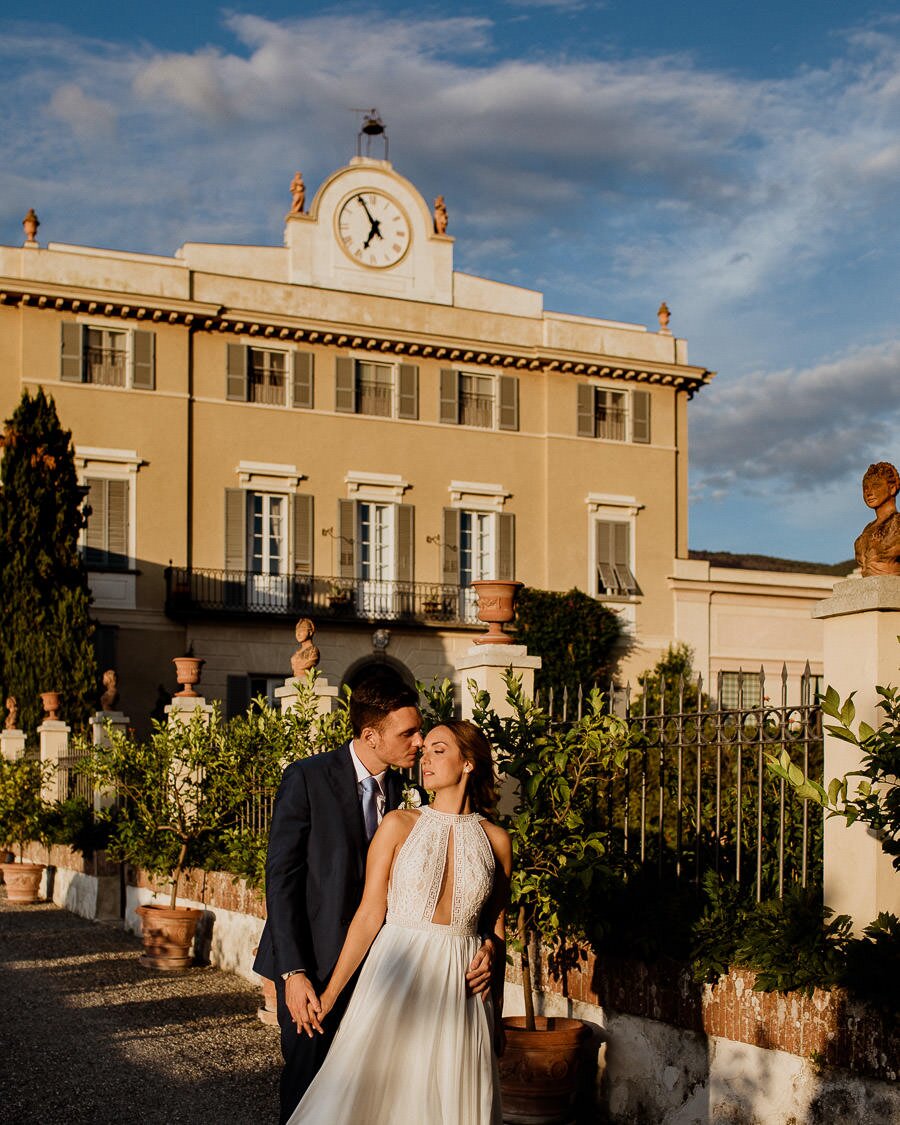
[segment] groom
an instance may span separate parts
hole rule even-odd
[[[353,740],[337,750],[299,760],[286,768],[275,803],[270,832],[266,871],[267,918],[253,970],[275,982],[284,1066],[281,1079],[281,1123],[287,1122],[322,1063],[353,990],[348,986],[322,1023],[324,1034],[318,1034],[318,997],[336,963],[350,923],[363,895],[367,845],[384,814],[402,804],[405,780],[396,770],[412,768],[423,742],[417,694],[393,674],[379,673],[361,683],[352,693],[349,708]],[[490,983],[492,949],[488,942],[478,952],[466,976],[472,992],[486,991]]]

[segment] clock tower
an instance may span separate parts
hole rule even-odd
[[[390,162],[359,155],[327,179],[318,190],[308,213],[291,213],[286,217],[285,243],[288,250],[289,280],[296,284],[448,305],[453,301],[453,238],[435,231],[434,219],[423,197],[411,183],[395,171]]]

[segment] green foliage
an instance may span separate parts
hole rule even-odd
[[[517,642],[526,645],[530,653],[542,657],[542,666],[536,677],[536,687],[543,695],[551,690],[560,701],[565,689],[574,699],[580,687],[586,693],[597,684],[610,680],[615,662],[615,650],[623,632],[619,617],[596,599],[575,588],[563,594],[526,587],[519,595],[516,611],[515,634]]]
[[[455,700],[453,684],[447,677],[439,684],[435,678],[429,686],[417,681],[416,686],[423,700],[421,709],[423,724],[422,731],[425,735],[432,728],[455,717]]]
[[[84,726],[97,697],[98,675],[91,639],[94,627],[89,618],[89,593],[86,570],[78,548],[78,536],[85,522],[83,507],[84,490],[78,484],[70,432],[62,429],[53,400],[39,390],[33,397],[26,391],[0,436],[3,458],[0,467],[0,605],[0,697],[14,696],[18,702],[20,727],[31,733],[41,720],[40,692],[59,691],[64,718],[77,728]]]
[[[703,877],[702,886],[706,902],[705,908],[692,927],[693,947],[691,951],[692,973],[695,981],[714,983],[733,964],[748,910],[751,908],[747,888],[734,881],[725,881],[713,870]]]
[[[701,696],[698,691],[696,675],[693,668],[693,650],[687,643],[678,643],[670,646],[652,668],[638,675],[637,679],[641,690],[631,702],[631,714],[636,715],[657,715],[661,709],[667,714],[695,711],[699,708],[708,709],[710,705],[709,697],[705,693]]]
[[[21,858],[26,844],[31,841],[45,842],[48,837],[50,806],[42,797],[42,787],[52,774],[53,768],[51,764],[24,758],[9,760],[0,758],[0,845],[4,851],[17,847]]]
[[[70,797],[66,801],[54,803],[48,814],[47,823],[47,843],[67,846],[89,858],[97,851],[104,851],[108,847],[112,825],[111,820],[97,820],[94,815],[93,804],[82,797]]]
[[[498,769],[518,795],[514,812],[504,821],[512,840],[514,856],[511,901],[520,918],[520,927],[554,947],[567,938],[583,938],[596,903],[615,874],[607,853],[607,838],[598,821],[596,803],[598,783],[622,770],[628,758],[638,747],[625,722],[604,710],[604,696],[596,689],[590,692],[582,719],[561,729],[551,723],[549,714],[523,695],[520,680],[508,672],[506,679],[511,716],[499,718],[486,692],[475,692],[474,721],[485,733],[497,753]]]
[[[864,936],[849,943],[847,950],[847,961],[842,981],[851,992],[880,1010],[884,1016],[895,1023],[900,1021],[900,918],[883,911],[864,931]]]
[[[862,721],[853,729],[856,716],[853,694],[842,704],[836,690],[829,686],[821,701],[822,713],[836,721],[825,726],[832,735],[857,747],[860,752],[861,768],[831,781],[826,788],[805,774],[787,751],[766,755],[769,770],[792,787],[798,795],[822,805],[829,817],[843,817],[848,825],[860,820],[879,838],[883,851],[893,857],[893,868],[900,873],[900,759],[900,691],[892,686],[876,688],[885,717],[877,729]],[[855,793],[850,791],[851,779],[857,779]]]
[[[693,938],[692,923],[699,911],[698,896],[691,885],[668,880],[660,881],[654,871],[640,867],[638,860],[625,854],[617,857],[616,868],[622,877],[610,880],[601,902],[595,903],[589,936],[595,952],[637,958],[649,962],[664,958],[688,961]]]

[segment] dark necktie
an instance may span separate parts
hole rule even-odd
[[[367,839],[371,840],[378,827],[378,821],[377,798],[380,793],[380,787],[377,780],[373,775],[362,780],[362,807]]]

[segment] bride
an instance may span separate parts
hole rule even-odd
[[[387,813],[368,851],[364,896],[350,927],[334,972],[319,999],[316,1028],[371,948],[330,1052],[287,1125],[406,1125],[412,1119],[423,1125],[500,1125],[501,1113],[496,1053],[502,1053],[501,1005],[505,964],[504,923],[511,869],[511,845],[506,831],[484,818],[496,802],[491,749],[478,728],[468,721],[450,721],[432,729],[426,737],[422,757],[422,784],[435,793],[433,805]],[[479,932],[495,936],[494,976],[490,998],[466,995],[465,973],[480,944]]]

